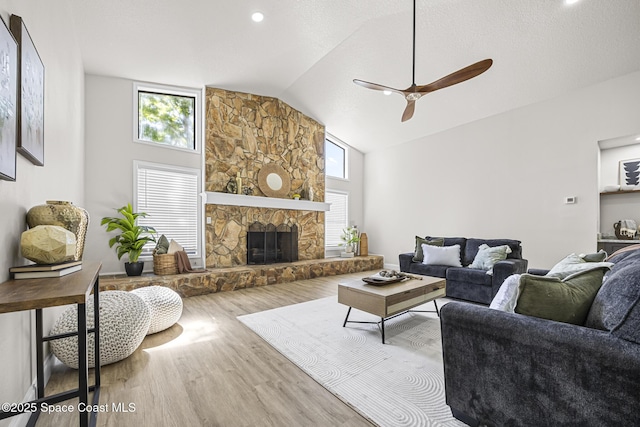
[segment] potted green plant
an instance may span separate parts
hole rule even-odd
[[[147,216],[145,212],[139,213],[134,212],[130,203],[116,210],[122,217],[104,217],[101,221],[101,225],[106,225],[106,232],[118,231],[120,233],[109,240],[109,247],[115,247],[118,259],[121,259],[123,255],[128,254],[129,261],[125,263],[125,269],[128,276],[137,276],[141,275],[145,262],[137,261],[145,244],[151,241],[155,242],[155,237],[151,234],[156,232],[153,227],[136,225],[137,218]]]
[[[345,243],[339,244],[345,246],[345,252],[352,253],[354,249],[354,245],[360,241],[358,230],[355,226],[350,226],[343,229],[343,233],[341,236],[341,240]]]

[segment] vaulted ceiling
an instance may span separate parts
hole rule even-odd
[[[429,94],[418,101],[413,119],[402,124],[400,120],[406,101],[396,94],[388,96],[352,84],[354,78],[403,89],[411,85],[412,0],[109,0],[69,0],[86,72],[151,82],[194,87],[209,86],[276,97],[325,124],[328,131],[364,153],[415,139],[629,73],[640,70],[640,0],[583,0],[569,6],[562,0],[417,0],[416,84],[426,84],[477,61],[490,57],[495,61],[491,69],[475,79]],[[256,23],[249,18],[255,10],[265,14],[264,22]]]

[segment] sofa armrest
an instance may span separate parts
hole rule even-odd
[[[455,413],[490,426],[553,426],[557,425],[590,426],[640,425],[640,414],[635,403],[640,393],[640,345],[611,336],[608,332],[505,312],[460,302],[449,302],[441,310],[441,320],[446,401]]]
[[[505,279],[513,274],[521,274],[527,272],[528,260],[524,259],[508,259],[497,262],[493,267],[492,292],[492,296],[495,296]]]
[[[415,253],[412,252],[408,253],[404,253],[399,255],[399,259],[400,271],[403,272],[410,272],[410,266],[413,261],[414,254]]]
[[[527,273],[530,274],[539,276],[543,276],[547,274],[550,270],[546,269],[541,269],[531,268],[533,269],[528,269]]]

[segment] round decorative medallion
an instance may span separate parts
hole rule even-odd
[[[261,168],[258,174],[258,185],[261,190],[267,197],[286,198],[290,190],[291,183],[290,178],[284,169],[279,165],[270,162]]]

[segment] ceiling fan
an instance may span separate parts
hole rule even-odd
[[[415,82],[415,59],[416,45],[415,41],[416,27],[416,0],[413,0],[413,67],[412,84],[409,88],[402,90],[389,87],[356,79],[353,80],[354,83],[369,89],[397,93],[404,97],[407,101],[407,105],[402,116],[402,123],[408,120],[413,116],[415,109],[415,102],[428,93],[466,81],[481,74],[490,68],[493,62],[492,59],[486,59],[465,67],[429,84],[421,86],[417,86]]]

